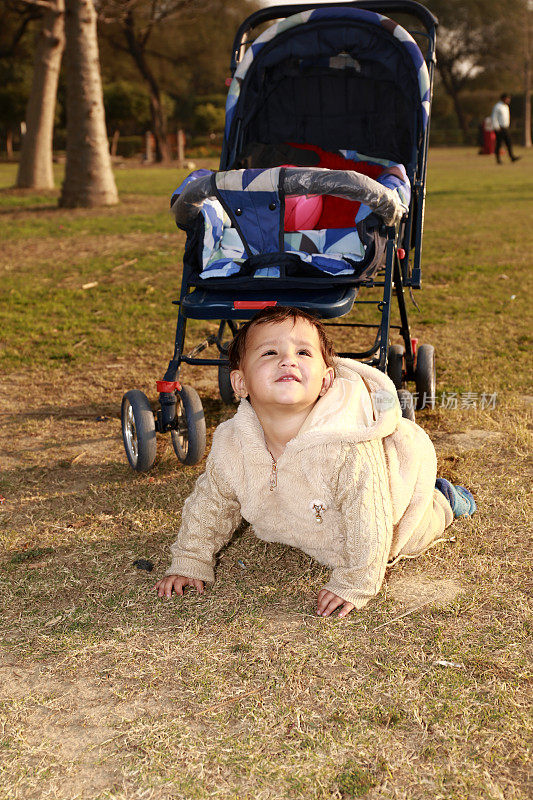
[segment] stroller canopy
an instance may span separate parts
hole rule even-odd
[[[317,145],[329,151],[356,151],[368,157],[386,159],[405,164],[408,168],[416,163],[417,149],[428,121],[430,102],[430,82],[427,67],[421,52],[411,35],[397,23],[379,13],[347,7],[324,7],[296,14],[270,26],[247,50],[234,75],[227,98],[225,139],[226,169],[233,166],[255,143],[275,144],[290,142]]]

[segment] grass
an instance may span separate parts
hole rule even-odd
[[[471,487],[479,503],[478,515],[453,526],[457,541],[392,569],[377,600],[344,621],[317,619],[313,608],[328,571],[291,549],[259,542],[244,526],[220,556],[216,583],[202,600],[193,594],[166,604],[156,601],[150,588],[166,567],[184,501],[202,467],[180,467],[167,439],[160,440],[158,461],[150,475],[136,475],[127,467],[120,438],[119,408],[122,392],[137,386],[153,397],[172,351],[183,242],[168,216],[168,196],[184,173],[146,168],[116,170],[122,203],[114,209],[66,211],[56,209],[57,190],[42,195],[12,190],[14,166],[0,165],[0,212],[6,233],[1,264],[2,472],[0,478],[1,604],[0,797],[81,800],[195,799],[386,800],[513,800],[527,797],[530,724],[528,712],[530,617],[525,581],[530,520],[527,513],[531,340],[527,322],[532,293],[528,253],[533,157],[500,168],[467,150],[433,150],[430,155],[423,265],[424,286],[411,317],[414,334],[437,347],[439,396],[456,392],[459,408],[420,412],[419,420],[437,444],[440,474]],[[183,378],[202,395],[209,432],[230,413],[218,400],[215,370],[189,367]],[[213,328],[210,322],[191,325],[191,345]],[[132,567],[139,557],[155,562],[153,574]],[[494,407],[480,408],[481,393],[498,396]],[[476,406],[461,405],[468,391]]]

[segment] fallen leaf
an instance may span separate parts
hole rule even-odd
[[[56,624],[62,620],[62,615],[60,615],[45,623],[43,627],[50,627]]]

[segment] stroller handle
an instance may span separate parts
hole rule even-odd
[[[262,170],[261,183],[272,191],[278,190],[287,195],[331,195],[365,204],[388,225],[394,226],[399,223],[407,211],[395,190],[391,189],[364,175],[351,170],[332,170],[320,168],[300,167],[275,168]],[[178,227],[188,228],[200,213],[203,202],[208,198],[216,198],[219,190],[242,191],[242,177],[245,170],[229,170],[201,177],[188,183],[173,203],[172,208]]]
[[[415,0],[355,0],[349,1],[341,0],[337,2],[329,2],[328,7],[356,8],[376,12],[380,14],[391,15],[402,13],[418,19],[423,25],[431,40],[435,41],[435,32],[438,25],[438,19],[423,5]],[[238,64],[242,60],[246,47],[249,43],[249,34],[261,24],[277,19],[286,18],[295,14],[317,9],[317,2],[305,3],[281,6],[268,6],[253,13],[240,25],[234,40],[231,63],[231,73],[233,77]]]

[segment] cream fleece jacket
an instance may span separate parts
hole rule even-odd
[[[442,494],[434,489],[436,476],[436,454],[430,439],[418,425],[402,418],[393,382],[380,371],[350,359],[336,359],[336,379],[328,392],[318,400],[296,437],[289,442],[277,463],[277,484],[271,491],[272,459],[266,447],[262,428],[249,402],[243,399],[234,417],[217,427],[205,470],[184,506],[178,539],[172,546],[172,563],[166,574],[179,574],[209,582],[214,580],[215,557],[244,517],[259,539],[295,546],[333,570],[325,588],[361,609],[380,589],[388,560],[399,555],[415,555],[426,549],[453,519],[451,507]]]

